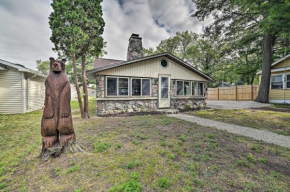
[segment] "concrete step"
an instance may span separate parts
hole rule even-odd
[[[158,109],[155,111],[165,114],[178,114],[179,112],[179,110],[177,109]]]

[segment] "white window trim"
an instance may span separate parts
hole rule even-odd
[[[111,97],[122,97],[126,98],[129,97],[130,89],[129,77],[125,77],[113,76],[106,76],[105,87],[105,91],[106,89],[105,94],[106,92],[106,97],[113,98]],[[117,95],[108,95],[107,92],[108,88],[107,90],[107,79],[109,78],[116,78],[117,80],[117,84],[116,82],[117,86]],[[121,95],[119,96],[119,78],[129,79],[128,80],[128,95]]]
[[[281,89],[273,89],[274,90],[281,90],[285,89],[285,74],[279,74],[275,75],[271,75],[270,82],[270,90],[272,90],[272,85],[272,81],[273,77],[278,76],[282,76],[282,82],[283,88]]]
[[[144,78],[132,77],[130,83],[131,81],[130,88],[130,96],[135,98],[136,97],[141,97],[139,98],[144,97],[151,97],[152,93],[151,84],[151,78]],[[141,81],[141,86],[140,88],[141,92],[140,96],[134,95],[132,95],[132,89],[133,91],[132,87],[133,85],[132,83],[133,79],[140,79]],[[150,94],[148,95],[144,95],[143,97],[143,92],[142,87],[143,83],[143,79],[149,80],[150,90]]]

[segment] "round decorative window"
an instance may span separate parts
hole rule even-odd
[[[162,60],[161,61],[161,65],[163,68],[167,68],[168,66],[168,62],[164,59]]]

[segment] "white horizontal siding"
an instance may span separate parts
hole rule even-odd
[[[30,79],[29,77],[28,90],[28,111],[32,111],[42,109],[43,105],[44,107],[45,89],[45,78],[41,77],[31,77]]]
[[[158,78],[159,73],[160,74],[167,74],[171,75],[171,79],[179,79],[190,80],[203,81],[207,81],[207,80],[195,73],[171,60],[167,58],[164,58],[165,59],[168,61],[169,65],[167,68],[163,68],[160,64],[160,62],[163,58],[161,56],[160,58],[157,58],[136,63],[127,65],[124,66],[111,69],[100,72],[97,74],[105,75],[126,76],[141,77],[145,77]]]
[[[20,72],[10,67],[8,71],[0,71],[0,113],[22,113],[23,111],[23,99],[22,90],[23,76],[23,72]]]

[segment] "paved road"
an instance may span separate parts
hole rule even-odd
[[[271,106],[271,104],[257,103],[259,102],[249,101],[228,101],[212,100],[208,100],[207,103],[207,107],[218,109],[242,109],[259,108],[267,107]]]
[[[213,127],[221,130],[225,130],[232,133],[252,138],[254,139],[263,141],[268,143],[272,143],[283,147],[287,147],[290,148],[290,137],[281,135],[268,131],[264,130],[260,130],[242,126],[231,124],[221,122],[207,119],[185,114],[172,114],[174,115],[169,115],[167,116],[173,117],[187,121],[199,124],[200,125],[208,127]]]

